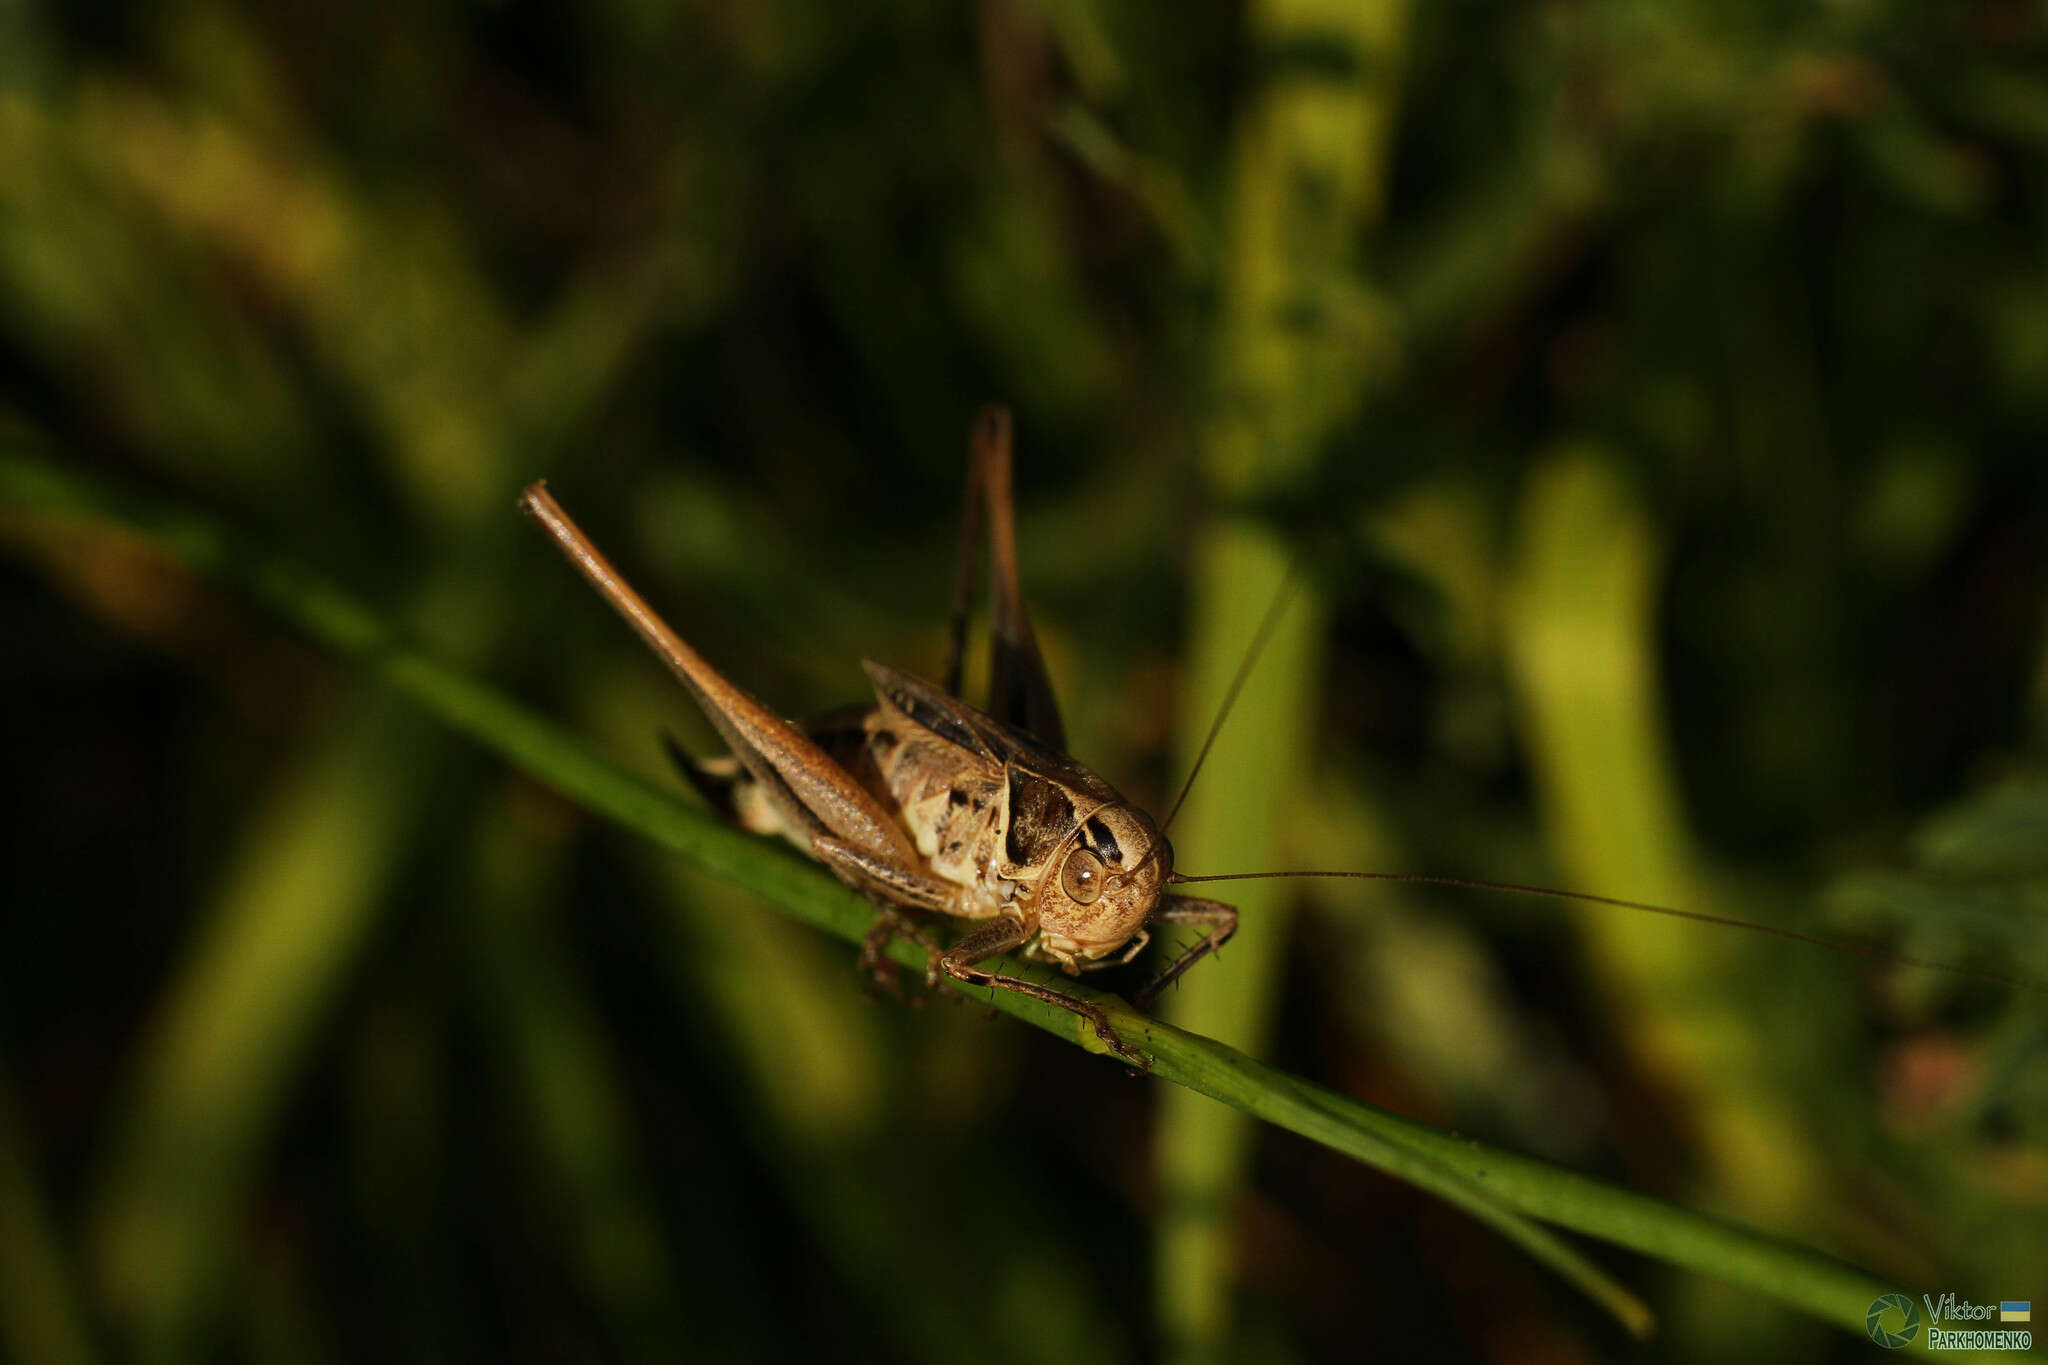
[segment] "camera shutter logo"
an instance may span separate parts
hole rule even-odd
[[[1912,1343],[1918,1337],[1920,1329],[1919,1312],[1912,1300],[1902,1294],[1894,1292],[1883,1295],[1872,1302],[1866,1314],[1866,1330],[1872,1341],[1884,1349],[1896,1349]],[[1897,1331],[1888,1330],[1884,1324],[1884,1314],[1897,1309],[1903,1316]]]

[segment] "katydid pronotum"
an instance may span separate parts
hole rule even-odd
[[[540,482],[527,489],[519,504],[682,682],[732,752],[702,763],[669,746],[683,775],[731,820],[752,831],[786,837],[874,904],[880,912],[860,954],[863,969],[893,982],[887,947],[900,934],[927,950],[927,976],[1018,992],[1081,1015],[1111,1052],[1141,1070],[1150,1060],[1116,1032],[1104,1010],[1078,996],[982,964],[1012,951],[1056,965],[1069,975],[1130,962],[1147,945],[1153,926],[1189,926],[1201,933],[1131,998],[1140,1008],[1233,935],[1239,915],[1230,904],[1165,892],[1170,884],[1277,877],[1340,877],[1460,886],[1582,901],[1729,926],[2033,989],[2033,983],[1764,924],[1585,893],[1427,874],[1299,871],[1192,876],[1176,873],[1163,826],[1067,755],[1059,707],[1025,609],[1014,540],[1009,413],[991,406],[976,420],[971,447],[945,687],[939,688],[879,662],[864,661],[876,699],[792,724],[725,678],[663,621],[602,555]],[[986,713],[958,699],[978,551],[985,536],[990,578],[990,702]],[[965,919],[977,925],[947,947],[931,931],[931,915]]]

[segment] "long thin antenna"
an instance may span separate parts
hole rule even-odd
[[[1877,961],[1937,971],[2035,993],[2048,993],[2048,985],[2031,979],[1899,953],[1858,940],[1824,936],[1743,919],[1593,894],[1511,883],[1430,874],[1350,871],[1282,871],[1201,875],[1171,874],[1170,883],[1193,883],[1282,878],[1325,878],[1402,882],[1509,893],[1582,902],[1651,913],[1696,922],[1752,931],[1820,947],[1858,954]]]
[[[1162,834],[1170,827],[1189,794],[1223,725],[1298,586],[1298,566],[1291,566],[1267,609],[1212,722],[1192,767],[1160,828]]]

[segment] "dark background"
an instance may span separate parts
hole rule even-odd
[[[709,747],[682,696],[512,510],[540,474],[686,636],[748,688],[793,714],[858,697],[862,655],[938,672],[968,421],[987,397],[1016,405],[1022,571],[1082,761],[1162,811],[1287,562],[1305,585],[1173,836],[1185,868],[1374,867],[1529,880],[1716,910],[1995,969],[2048,974],[2048,495],[2048,18],[2022,3],[1113,6],[1088,0],[862,3],[8,6],[0,17],[0,436],[142,496],[205,509],[358,592],[418,641],[654,774],[662,727]],[[0,749],[0,1346],[14,1359],[1329,1359],[1868,1358],[1869,1344],[1693,1274],[1596,1248],[1665,1318],[1642,1348],[1502,1240],[1406,1187],[985,1012],[865,1000],[851,953],[578,812],[129,533],[0,508]],[[1356,1096],[1824,1248],[1917,1295],[2048,1300],[2048,1028],[2037,996],[1750,936],[1510,899],[1295,883],[1246,888],[1247,943],[1189,977],[1185,1017]]]

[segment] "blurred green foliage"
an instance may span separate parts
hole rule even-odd
[[[1993,969],[2048,975],[2040,788],[2048,743],[2048,18],[2029,5],[1635,3],[1108,6],[1085,0],[374,8],[169,3],[0,7],[0,429],[127,485],[206,505],[371,597],[411,634],[658,776],[660,728],[709,743],[680,697],[511,510],[540,473],[709,658],[792,714],[859,696],[861,655],[937,671],[967,418],[985,396],[1018,406],[1024,574],[1079,756],[1155,811],[1168,802],[1282,564],[1303,563],[1307,598],[1175,833],[1185,868],[1222,871],[1227,834],[1291,866],[1402,868],[1565,884],[1882,940]],[[1621,1334],[1477,1223],[1284,1135],[1211,1131],[1205,1109],[968,1007],[867,1003],[846,953],[547,796],[131,537],[0,514],[0,703],[11,804],[0,865],[0,1348],[22,1361],[752,1357],[1316,1359],[1361,1348],[1494,1359],[1628,1356]],[[1816,1244],[1920,1291],[1991,1301],[2048,1287],[2048,1030],[2038,998],[1740,936],[1485,900],[1296,884],[1244,901],[1277,926],[1255,965],[1198,981],[1276,1061],[1360,1096]],[[1859,1356],[1871,1348],[1686,1275],[1628,1266],[1666,1316],[1656,1358]]]

